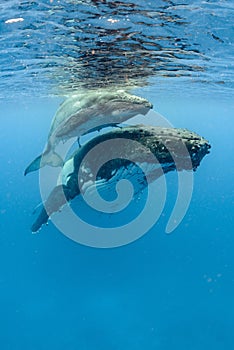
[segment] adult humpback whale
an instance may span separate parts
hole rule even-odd
[[[143,98],[128,93],[122,90],[111,92],[101,90],[83,94],[75,95],[67,99],[60,107],[53,118],[48,137],[46,148],[44,153],[31,162],[25,171],[25,175],[33,171],[35,171],[46,165],[50,165],[55,167],[63,165],[63,161],[59,155],[54,151],[60,141],[66,141],[72,137],[78,137],[92,130],[93,131],[99,129],[104,126],[113,126],[121,123],[139,114],[144,115],[153,107],[149,101]]]
[[[31,228],[32,232],[37,232],[43,224],[47,223],[50,216],[61,208],[65,204],[81,193],[85,191],[96,182],[106,187],[112,181],[116,182],[124,176],[126,179],[139,176],[136,170],[137,164],[144,167],[147,177],[147,181],[153,182],[164,173],[175,170],[179,171],[186,170],[196,170],[204,156],[209,153],[210,146],[207,140],[197,134],[184,129],[167,128],[139,125],[135,125],[113,130],[104,134],[99,135],[89,141],[76,151],[64,165],[62,171],[63,179],[63,183],[55,187],[50,194],[43,207],[39,215]],[[124,139],[123,148],[120,141],[118,148],[119,156],[115,158],[116,144],[110,142],[107,148],[104,141],[114,141],[114,140]],[[99,164],[104,164],[97,173],[97,177],[91,180],[92,176],[95,172],[95,159],[99,159]],[[97,154],[94,153],[88,160],[84,160],[89,152],[97,148]],[[145,180],[138,182],[140,189],[148,185]],[[79,182],[82,186],[78,186],[78,172],[79,174]],[[133,149],[132,146],[132,141],[136,141]],[[111,159],[107,162],[106,163],[106,159]]]

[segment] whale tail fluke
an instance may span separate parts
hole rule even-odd
[[[38,170],[46,165],[49,165],[55,167],[63,166],[64,163],[63,160],[57,153],[53,152],[46,152],[44,153],[33,160],[25,170],[24,175],[26,175],[31,172]]]

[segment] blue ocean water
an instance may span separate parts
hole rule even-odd
[[[0,348],[4,350],[91,349],[113,350],[132,349],[186,350],[221,349],[232,349],[234,341],[234,310],[233,295],[234,291],[233,220],[234,209],[233,162],[234,157],[233,134],[234,97],[233,70],[233,5],[231,1],[160,2],[120,1],[70,1],[3,1],[0,7],[1,59],[0,106],[1,129],[0,220]],[[176,198],[177,188],[176,173],[166,174],[168,184],[167,201],[161,217],[151,230],[141,238],[128,245],[110,249],[97,249],[77,244],[62,234],[51,222],[35,235],[31,234],[30,227],[34,219],[32,211],[40,201],[38,174],[23,175],[25,167],[44,147],[52,118],[61,102],[72,91],[112,86],[116,84],[150,100],[154,105],[154,110],[166,117],[174,127],[188,128],[209,140],[212,148],[195,173],[192,200],[184,219],[172,234],[165,234],[165,228]],[[25,18],[15,23],[5,23],[11,18]],[[154,122],[149,115],[147,123]],[[96,57],[92,50],[98,52]]]

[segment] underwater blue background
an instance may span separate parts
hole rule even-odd
[[[233,138],[234,92],[234,29],[233,25],[234,7],[232,0],[220,1],[161,0],[153,1],[69,0],[15,1],[0,2],[0,141],[0,350],[126,350],[204,350],[229,350],[234,348],[234,146]],[[168,119],[174,127],[188,128],[209,140],[212,150],[202,161],[194,175],[194,186],[192,200],[184,219],[172,234],[166,235],[165,228],[177,196],[177,178],[175,172],[166,175],[168,187],[166,204],[160,219],[151,230],[140,239],[128,245],[113,249],[96,249],[80,245],[68,239],[51,222],[37,234],[31,235],[30,227],[34,219],[33,210],[41,200],[37,172],[24,177],[24,169],[44,148],[51,121],[59,105],[69,93],[101,88],[125,88],[152,101],[155,110]],[[8,22],[13,18],[22,18],[17,22]],[[146,116],[148,124],[155,122]]]
[[[37,173],[25,178],[22,174],[27,163],[43,148],[51,117],[60,103],[60,99],[19,101],[10,103],[1,102],[1,119],[4,126],[1,130],[1,208],[0,301],[1,305],[0,322],[1,349],[143,349],[231,349],[233,342],[234,285],[233,190],[233,100],[219,100],[217,96],[202,96],[190,99],[177,96],[156,95],[153,88],[145,88],[140,92],[152,101],[159,111],[176,127],[186,127],[206,137],[212,145],[211,153],[204,158],[194,177],[193,197],[186,216],[178,228],[170,235],[165,235],[165,227],[175,196],[176,174],[168,174],[169,188],[164,214],[153,228],[139,240],[129,245],[114,249],[96,249],[82,246],[66,238],[51,223],[36,235],[32,235],[29,228],[32,222],[32,209],[40,200]]]

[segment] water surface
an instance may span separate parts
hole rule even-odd
[[[1,120],[0,227],[0,341],[2,350],[92,349],[103,350],[178,349],[182,350],[231,349],[234,341],[233,317],[234,309],[233,207],[234,201],[233,172],[233,131],[234,99],[233,40],[234,36],[233,21],[234,6],[232,1],[111,1],[105,0],[87,1],[12,1],[1,1],[0,38],[0,116]],[[160,219],[146,235],[132,244],[116,249],[94,249],[79,245],[66,238],[50,223],[37,235],[32,235],[29,229],[34,217],[31,213],[40,200],[40,196],[37,173],[25,178],[23,172],[28,163],[43,150],[52,117],[64,97],[75,91],[88,91],[99,88],[112,89],[123,88],[149,99],[154,105],[154,109],[163,115],[176,127],[185,127],[206,137],[212,145],[211,153],[204,160],[194,176],[193,196],[186,217],[172,235],[165,235],[165,227],[174,204],[177,192],[177,174],[167,174],[168,192],[166,205]],[[154,121],[147,116],[148,124]],[[24,20],[8,21],[19,18]]]

